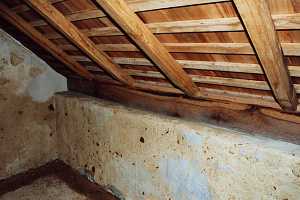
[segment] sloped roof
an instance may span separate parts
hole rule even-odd
[[[259,108],[271,108],[277,110],[280,116],[282,111],[294,114],[293,122],[298,121],[300,85],[300,0],[255,0],[251,1],[239,0],[124,0],[47,0],[1,0],[0,7],[1,27],[32,47],[39,45],[43,50],[38,50],[38,54],[59,72],[70,79],[87,80],[92,80],[101,85],[116,85],[134,90],[149,92],[164,96],[181,97],[195,101],[228,102],[237,107],[241,105],[252,106]],[[19,32],[26,34],[29,40],[25,38]]]

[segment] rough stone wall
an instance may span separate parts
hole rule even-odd
[[[69,94],[61,94],[56,97],[57,115],[57,130],[59,137],[60,158],[89,177],[93,181],[98,182],[127,200],[211,200],[251,200],[256,199],[273,200],[299,200],[300,194],[300,147],[289,143],[251,136],[229,130],[216,127],[211,127],[206,124],[193,123],[182,120],[133,109],[109,102],[88,97]]]
[[[63,91],[67,90],[66,79],[51,69],[47,64],[0,29],[0,179],[5,178],[9,176],[41,165],[48,161],[57,157],[55,124],[56,120],[55,115],[55,107],[53,95],[57,91]]]

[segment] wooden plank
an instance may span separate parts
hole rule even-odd
[[[178,7],[187,6],[205,4],[212,3],[225,2],[230,0],[227,0],[181,0],[154,0],[156,1],[150,0],[126,0],[126,2],[131,9],[135,12],[147,11],[152,10],[161,9]]]
[[[263,72],[259,64],[241,63],[225,62],[203,61],[181,60],[177,60],[177,62],[181,64],[183,68],[187,69],[208,70],[216,71],[233,72],[247,73],[256,74],[263,74]],[[112,58],[115,63],[126,65],[137,65],[154,66],[153,63],[148,60],[144,58],[135,58],[119,57],[116,57]],[[300,66],[288,66],[288,69],[291,76],[296,77],[300,77]],[[75,60],[80,61],[85,61],[90,62],[91,60],[86,57],[82,56],[72,56]]]
[[[94,77],[88,70],[73,59],[62,50],[56,45],[46,38],[44,36],[28,23],[16,14],[14,12],[10,11],[10,9],[2,3],[0,3],[0,14],[1,16],[12,24],[25,34],[42,47],[46,49],[49,52],[56,58],[72,70],[82,76],[88,79],[93,79]]]
[[[300,43],[281,43],[281,45],[283,52],[285,56],[300,56]]]
[[[205,88],[201,87],[201,91],[205,94],[205,98],[203,98],[203,95],[195,98],[205,99],[210,100],[218,100],[251,105],[267,107],[278,109],[280,109],[280,107],[273,97],[264,95],[244,93],[245,92],[238,92],[226,90],[215,89],[209,88]],[[141,80],[137,80],[134,85],[134,88],[144,91],[157,92],[165,94],[175,94],[182,95],[183,93],[180,89],[174,88],[171,84],[167,83],[148,81]],[[101,80],[103,76],[96,75],[98,81],[102,81]],[[300,111],[300,106],[298,106],[298,111]],[[107,82],[107,79],[104,80]]]
[[[126,0],[126,1],[129,5],[130,8],[134,10],[134,12],[138,12],[145,11],[160,9],[187,6],[204,4],[213,3],[224,2],[229,1],[231,0],[187,0],[189,1],[183,0],[155,0],[157,1],[149,0]],[[12,9],[16,12],[24,12],[29,10],[30,9],[27,5],[23,4],[20,5],[13,8]],[[63,2],[65,0],[48,0],[48,3],[54,4],[53,3]],[[94,17],[103,17],[106,15],[103,12],[99,13]],[[73,21],[79,20],[83,20],[81,19],[76,19]],[[72,17],[75,18],[77,17]]]
[[[84,52],[96,63],[99,65],[106,71],[118,80],[127,85],[132,85],[134,81],[129,75],[125,74],[122,70],[118,65],[113,63],[110,57],[104,52],[99,50],[93,42],[87,37],[78,30],[76,26],[69,21],[54,7],[50,4],[43,0],[27,0],[25,1],[44,17],[55,27],[61,32],[71,41]]]
[[[192,79],[193,81],[197,83],[210,84],[227,86],[234,87],[245,88],[270,91],[270,88],[267,82],[263,81],[252,80],[233,78],[218,77],[210,76],[189,75]],[[135,76],[149,77],[153,78],[157,78],[164,79],[164,77],[161,73],[154,71],[148,71],[132,69],[127,69],[129,70],[126,70],[128,74]],[[294,84],[295,89],[297,94],[300,94],[300,84]],[[87,67],[89,70],[93,70],[93,68]]]
[[[251,80],[234,78],[219,77],[209,76],[189,75],[192,79],[195,82],[209,84],[220,85],[234,87],[245,88],[270,91],[270,89],[269,85],[264,81]],[[137,76],[154,78],[165,79],[165,78],[160,72],[154,71],[148,71],[136,69],[126,69],[127,73],[133,76]],[[86,66],[87,69],[93,72],[102,72],[102,70],[97,68],[93,66]],[[295,89],[297,94],[300,94],[300,84],[294,84]]]
[[[198,32],[202,32],[233,31],[243,31],[244,29],[238,17],[232,17],[230,18],[206,19],[194,20],[176,21],[168,22],[150,23],[146,25],[150,30],[153,34],[170,33],[177,33]],[[273,17],[276,30],[296,29],[300,29],[300,13],[294,13],[296,14],[275,15],[271,17]],[[112,27],[95,28],[87,29],[81,29],[88,37],[97,36],[113,36],[124,35],[117,27],[112,26]],[[48,39],[55,39],[63,37],[58,34],[47,34]]]
[[[13,11],[16,12],[24,12],[30,10],[30,7],[25,4],[21,4],[17,6],[12,8]],[[47,0],[48,2],[48,3],[52,4],[62,2],[65,0]]]
[[[240,0],[233,0],[243,21],[252,42],[259,58],[272,90],[275,97],[278,102],[283,109],[292,111],[296,109],[298,103],[297,100],[297,96],[294,88],[291,82],[287,68],[284,63],[282,50],[279,41],[273,22],[269,8],[267,2],[264,0],[254,0],[250,1]]]
[[[140,1],[132,0],[127,0],[128,6],[135,12],[147,11],[152,10],[170,8],[196,5],[212,3],[223,2],[230,1],[228,0],[187,0],[189,1],[183,0],[155,0],[157,1],[149,0],[138,0]],[[66,16],[70,21],[76,21],[89,19],[94,18],[99,18],[107,16],[100,10],[84,10],[77,12],[73,13]],[[25,5],[22,5],[12,9],[19,11],[17,12],[26,11],[30,8]],[[40,26],[48,24],[43,20],[39,20],[35,22],[34,23],[35,26]],[[63,1],[61,0],[52,0],[55,1]]]
[[[254,55],[255,53],[252,47],[249,43],[162,43],[162,45],[166,47],[169,52],[193,53],[207,53],[228,54],[243,54]],[[103,51],[130,51],[137,52],[140,50],[134,46],[136,45],[130,44],[97,44],[97,47]],[[285,56],[300,56],[300,43],[281,43],[282,49]],[[75,51],[78,49],[72,45],[68,45],[58,45],[61,49]]]
[[[168,33],[199,32],[204,32],[227,31],[242,31],[243,28],[238,18],[233,17],[231,18],[210,19],[192,20],[167,22],[150,23],[146,24],[147,28],[154,34]],[[124,35],[118,28],[113,26],[114,27],[104,27],[100,28],[82,29],[82,30],[88,37],[99,36],[117,36]],[[48,39],[57,39],[63,37],[58,34],[47,34]]]
[[[193,75],[189,75],[192,79],[195,82],[207,84],[221,85],[235,87],[246,88],[262,90],[270,90],[269,86],[268,86],[267,82],[263,81],[249,80],[244,79],[228,78],[221,77],[205,76]],[[139,70],[127,69],[129,70],[126,70],[128,74],[135,76],[149,77],[153,78],[157,78],[164,79],[164,77],[160,72]]]
[[[145,25],[127,5],[123,0],[113,1],[97,0],[98,4],[106,11],[123,30],[127,33],[130,38],[134,40],[137,44],[151,59],[163,72],[170,80],[174,84],[188,95],[191,96],[195,96],[199,91],[195,84],[193,83],[191,79],[173,57],[169,53],[168,51],[150,31]]]
[[[268,109],[279,114],[269,115],[261,112],[260,108],[252,109],[244,105],[224,102],[192,100],[181,97],[162,96],[129,89],[119,86],[104,84],[95,84],[93,94],[98,97],[118,102],[124,105],[136,108],[140,108],[167,115],[174,117],[187,119],[189,120],[205,122],[215,125],[237,130],[257,135],[261,135],[294,143],[300,144],[299,129],[299,116],[290,114],[280,113],[273,109]],[[68,86],[76,91],[84,93],[86,91],[84,87],[82,88],[79,86],[87,84],[82,84],[82,80],[71,79]],[[250,123],[248,122],[256,122],[256,124]]]

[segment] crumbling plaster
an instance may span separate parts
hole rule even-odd
[[[288,143],[264,138],[249,136],[243,133],[199,123],[194,123],[183,120],[125,107],[115,103],[74,94],[62,94],[56,96],[57,116],[58,124],[57,124],[60,158],[75,168],[86,173],[90,179],[104,186],[128,200],[154,199],[179,200],[224,200],[251,200],[256,199],[277,200],[298,200],[300,196],[300,146]]]
[[[29,169],[37,167],[57,157],[55,122],[55,112],[54,93],[60,91],[67,91],[67,83],[65,78],[54,71],[43,61],[6,33],[0,29],[0,179],[4,178]]]

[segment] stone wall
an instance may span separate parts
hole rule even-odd
[[[211,126],[206,124],[189,122],[183,120],[125,107],[118,104],[85,96],[81,96],[73,94],[61,94],[56,97],[57,115],[58,124],[57,124],[60,158],[83,173],[91,180],[105,186],[123,199],[130,200],[211,200],[247,200],[260,199],[297,200],[300,196],[300,146],[284,142],[250,136],[243,133]]]
[[[5,178],[9,176],[41,165],[57,157],[55,122],[56,122],[55,115],[54,93],[58,91],[63,91],[67,90],[66,79],[54,71],[43,61],[11,37],[6,33],[0,29],[0,161],[0,179]]]

